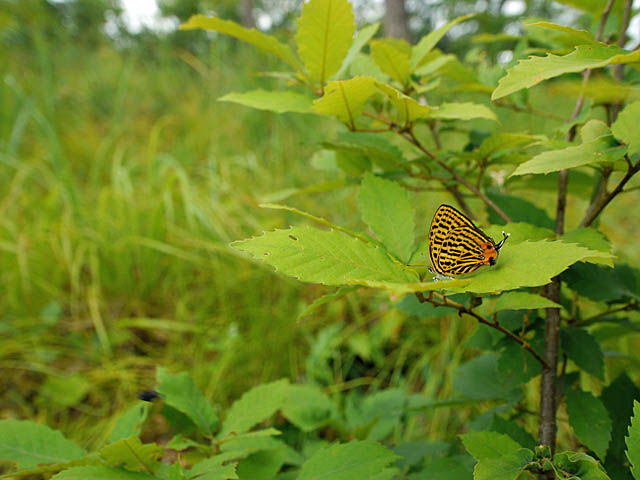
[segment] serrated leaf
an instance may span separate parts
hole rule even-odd
[[[561,343],[563,350],[569,358],[580,368],[599,379],[604,380],[604,357],[599,344],[597,340],[585,329],[573,326],[569,326],[561,328]]]
[[[16,462],[20,468],[25,469],[36,467],[41,464],[54,463],[62,463],[81,458],[85,455],[85,451],[75,443],[65,438],[59,431],[55,431],[47,426],[24,420],[6,419],[8,420],[0,420],[0,460],[5,460]]]
[[[571,389],[566,392],[566,408],[568,415],[570,424],[578,438],[583,443],[591,449],[603,460],[606,454],[611,437],[612,424],[607,411],[602,402],[602,401],[589,392]]]
[[[474,470],[474,480],[511,480],[518,479],[520,475],[527,465],[533,460],[534,454],[531,450],[522,448],[514,452],[510,452],[498,458],[490,458],[479,461]]]
[[[196,463],[188,472],[188,479],[205,480],[220,480],[237,479],[239,478],[236,473],[237,461],[234,462],[230,461],[245,458],[251,453],[250,451],[240,452],[236,451],[219,454]]]
[[[347,80],[329,81],[324,90],[324,95],[320,98],[314,101],[312,110],[318,113],[328,115],[334,115],[342,122],[346,124],[351,128],[355,128],[355,121],[361,113],[367,100],[375,93],[375,81],[372,77],[360,76]]]
[[[352,43],[355,30],[354,17],[350,3],[346,0],[313,0],[303,3],[300,17],[298,18],[296,40],[299,55],[312,79],[318,81],[322,86],[339,69]]]
[[[607,253],[611,253],[611,244],[604,234],[594,228],[588,227],[582,227],[563,234],[561,240],[567,243],[577,243],[593,250],[601,251]],[[590,263],[601,263],[611,267],[613,267],[613,260],[609,258],[593,258],[585,260]]]
[[[411,54],[411,71],[415,70],[421,63],[426,55],[429,53],[451,28],[459,23],[475,16],[475,14],[470,14],[468,15],[460,16],[426,35],[413,47]]]
[[[466,450],[478,461],[489,459],[497,459],[507,454],[520,450],[523,447],[506,434],[488,431],[482,432],[472,432],[460,435]]]
[[[525,29],[533,27],[548,29],[558,31],[564,34],[561,38],[561,41],[568,46],[572,46],[582,44],[592,44],[597,45],[598,43],[590,32],[585,30],[575,29],[567,26],[554,24],[554,23],[543,21],[530,23],[524,25]]]
[[[111,444],[105,446],[100,450],[100,454],[103,459],[112,466],[116,467],[123,466],[129,470],[136,471],[149,471],[153,465],[163,452],[163,447],[154,443],[150,444],[143,444],[137,436],[130,437],[121,439]]]
[[[370,173],[366,173],[361,184],[358,200],[359,209],[363,219],[386,248],[400,260],[407,262],[413,250],[415,231],[414,217],[415,213],[405,189],[396,183],[376,176]]]
[[[313,113],[311,109],[313,102],[312,98],[304,94],[288,91],[270,91],[260,89],[256,90],[243,92],[233,92],[219,98],[218,101],[231,102],[257,109],[271,111],[278,113],[290,112],[299,113]]]
[[[0,474],[0,479],[8,478],[12,480],[19,478],[28,477],[30,478],[35,475],[47,477],[47,474],[52,474],[75,467],[93,465],[102,465],[103,461],[97,457],[94,456],[90,457],[85,457],[61,463],[51,463],[43,464],[36,468],[22,469],[16,472],[7,473],[3,475]]]
[[[292,385],[289,389],[288,395],[282,409],[282,414],[294,425],[304,432],[309,432],[324,426],[330,420],[337,410],[336,405],[319,388],[309,385]]]
[[[569,270],[562,274],[562,280],[566,282],[571,289],[575,290],[580,294],[596,301],[611,301],[628,298],[640,299],[640,294],[638,288],[638,271],[626,265],[616,265],[613,269],[596,265],[581,262],[571,266]]]
[[[122,438],[128,437],[132,435],[137,435],[140,431],[140,424],[145,421],[149,413],[149,402],[139,401],[120,415],[109,437],[110,442],[114,442]]]
[[[498,415],[494,415],[491,425],[491,430],[499,433],[506,434],[520,445],[533,450],[538,444],[532,435],[522,427],[512,420],[508,420]]]
[[[319,480],[323,479],[340,480],[369,480],[398,458],[395,454],[376,442],[370,441],[353,441],[348,443],[333,445],[328,448],[319,450],[304,463],[296,480]]]
[[[242,433],[247,431],[256,424],[265,420],[282,408],[285,403],[287,397],[289,386],[287,378],[272,382],[260,385],[244,393],[240,399],[234,402],[229,410],[221,431],[220,436],[223,437],[233,432],[237,434]]]
[[[354,58],[358,55],[361,50],[378,31],[380,24],[381,23],[377,22],[366,26],[359,30],[348,51],[338,72],[333,77],[339,78],[343,76],[351,64]]]
[[[493,307],[493,311],[496,312],[504,310],[518,310],[527,309],[525,310],[544,308],[562,308],[562,306],[542,296],[526,292],[509,292],[501,295]]]
[[[423,105],[411,97],[409,97],[392,86],[385,83],[377,82],[375,84],[388,98],[397,111],[396,123],[402,125],[406,125],[416,120],[420,119],[429,118],[433,109],[427,105]]]
[[[380,249],[357,238],[352,238],[335,231],[325,231],[308,227],[293,227],[288,229],[269,232],[261,236],[232,243],[232,247],[245,251],[273,266],[284,274],[295,277],[302,281],[332,285],[356,284],[370,280],[403,283],[417,280],[416,276],[401,265],[392,261],[390,257]]]
[[[386,38],[372,41],[370,45],[371,50],[370,55],[372,59],[381,70],[399,83],[404,86],[408,84],[410,73],[410,48],[406,42],[393,38]]]
[[[626,152],[626,147],[620,146],[612,146],[613,137],[609,135],[602,136],[582,143],[582,144],[557,150],[550,150],[537,155],[530,160],[519,165],[518,168],[510,175],[514,176],[518,175],[548,173],[587,165],[598,162],[612,162],[621,158]]]
[[[600,68],[610,64],[623,63],[631,63],[638,60],[637,52],[629,53],[617,47],[598,44],[596,45],[580,45],[568,55],[560,56],[549,54],[543,57],[531,57],[525,60],[520,60],[516,66],[507,70],[507,74],[499,80],[499,84],[492,94],[491,100],[498,99],[522,89],[531,87],[543,81],[566,73],[582,71],[588,69]]]
[[[554,455],[553,464],[558,468],[570,475],[581,480],[611,480],[604,471],[598,461],[592,457],[582,452],[562,452]]]
[[[216,412],[198,388],[188,373],[184,372],[177,374],[172,374],[160,366],[157,371],[157,379],[159,383],[157,391],[163,395],[165,403],[183,413],[193,421],[203,433],[211,434],[218,428],[218,418]]]
[[[52,480],[136,480],[153,480],[157,478],[147,473],[139,472],[133,472],[118,468],[103,466],[84,466],[82,467],[74,467],[63,471],[53,476]]]
[[[429,115],[430,118],[445,119],[469,120],[477,118],[482,118],[497,121],[497,117],[493,111],[485,105],[477,104],[469,102],[463,103],[442,103],[438,108],[433,108]]]
[[[255,29],[248,29],[243,27],[232,21],[225,20],[215,17],[208,17],[199,13],[190,17],[188,21],[179,26],[181,30],[196,29],[200,29],[213,30],[233,37],[253,45],[274,55],[280,58],[292,67],[296,71],[302,71],[300,63],[289,46],[280,42],[274,37],[261,32]]]
[[[625,143],[628,147],[628,154],[640,153],[640,133],[638,127],[640,120],[640,101],[636,101],[625,106],[625,107],[619,114],[616,120],[611,127],[611,131],[615,137]]]
[[[523,287],[531,287],[544,285],[550,282],[552,278],[565,270],[571,265],[586,258],[608,256],[603,253],[573,244],[569,244],[559,241],[543,241],[509,244],[509,240],[501,250],[496,266],[482,269],[471,277],[471,281],[462,288],[454,287],[452,291],[463,292],[487,293],[497,291],[512,290]],[[499,238],[494,232],[498,231],[497,227],[492,227],[486,232],[495,238]]]
[[[630,426],[628,431],[628,435],[625,439],[627,450],[626,454],[632,466],[631,469],[633,475],[636,480],[640,480],[640,403],[634,400],[633,415]]]

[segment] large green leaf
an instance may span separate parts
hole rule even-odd
[[[604,357],[598,341],[585,329],[573,326],[562,327],[561,334],[561,344],[564,352],[576,365],[590,374],[604,381]]]
[[[425,57],[436,45],[453,26],[476,15],[474,14],[470,14],[468,15],[460,16],[426,35],[414,46],[411,52],[411,70],[414,71],[421,63]]]
[[[269,232],[261,236],[232,243],[233,247],[247,252],[263,260],[285,274],[306,282],[322,283],[328,285],[342,285],[350,282],[356,284],[368,280],[401,283],[414,281],[418,278],[413,273],[394,261],[379,248],[356,238],[352,238],[336,231],[327,231],[306,227],[293,227],[288,229]]]
[[[233,37],[245,42],[249,43],[282,59],[296,71],[301,71],[302,68],[299,61],[289,46],[280,42],[274,37],[261,32],[255,29],[248,29],[239,25],[232,21],[225,20],[215,17],[209,17],[199,14],[191,16],[189,20],[181,25],[179,29],[200,29],[213,30]]]
[[[311,0],[302,4],[302,11],[297,23],[296,41],[300,57],[312,79],[318,81],[322,86],[339,69],[352,43],[355,30],[354,17],[350,3],[346,0]]]
[[[314,101],[312,110],[318,113],[328,115],[333,115],[353,129],[355,126],[355,121],[362,111],[367,100],[376,92],[375,81],[372,77],[360,76],[348,80],[330,81],[324,90],[324,95],[320,98]]]
[[[393,38],[387,38],[372,41],[370,45],[371,51],[370,55],[372,59],[382,71],[402,85],[406,86],[409,80],[410,72],[410,61],[409,57],[411,48],[407,43],[401,40]]]
[[[582,452],[562,452],[554,455],[553,462],[556,468],[560,470],[564,473],[572,476],[568,478],[578,478],[581,480],[611,480],[609,476],[604,471],[600,463],[594,458]]]
[[[47,426],[24,420],[6,419],[8,420],[0,420],[0,460],[16,462],[20,468],[26,469],[34,467],[40,464],[53,463],[61,463],[81,458],[85,455],[85,451],[75,443],[65,438],[59,431],[55,431]]]
[[[477,118],[483,118],[491,120],[497,120],[495,113],[485,105],[468,102],[464,103],[442,103],[438,108],[433,108],[429,114],[429,118],[446,119],[469,120]]]
[[[220,435],[225,436],[232,432],[239,434],[247,431],[256,424],[268,418],[284,406],[287,397],[289,386],[288,380],[284,379],[273,382],[260,385],[244,393],[240,399],[234,402],[229,410],[221,431]]]
[[[140,425],[148,418],[150,402],[139,401],[120,415],[109,437],[110,442],[114,442],[120,439],[139,434],[140,430]]]
[[[631,470],[633,475],[636,480],[640,480],[640,402],[634,400],[633,417],[631,420],[631,425],[629,428],[629,434],[626,438],[627,452],[627,457],[632,466]]]
[[[612,145],[613,137],[609,134],[582,143],[582,144],[557,150],[550,150],[537,155],[530,160],[519,165],[512,175],[538,174],[542,173],[546,174],[551,172],[583,166],[598,162],[612,162],[621,158],[626,152],[626,147]]]
[[[640,122],[640,101],[636,101],[626,106],[619,114],[616,120],[611,127],[611,131],[615,137],[625,143],[628,147],[628,153],[631,154],[640,152],[640,129],[637,127]]]
[[[364,220],[373,232],[389,251],[402,261],[407,262],[413,250],[415,231],[414,217],[415,213],[406,191],[396,183],[367,173],[362,180],[359,197],[359,209]]]
[[[392,86],[381,82],[376,82],[376,86],[388,97],[391,103],[397,111],[396,124],[405,125],[419,119],[429,118],[432,111],[432,108],[427,105],[420,104],[419,102],[401,92]]]
[[[508,453],[517,451],[523,447],[506,434],[488,431],[472,432],[460,435],[466,450],[477,460],[494,459],[499,458]]]
[[[569,389],[566,393],[566,408],[568,415],[570,424],[579,440],[590,448],[603,460],[605,457],[611,437],[612,423],[607,411],[601,400],[592,395],[591,393],[580,390]]]
[[[572,46],[583,44],[592,44],[597,45],[598,43],[595,39],[592,33],[585,30],[576,29],[566,26],[544,21],[538,21],[540,22],[529,23],[524,25],[525,29],[529,30],[532,27],[553,30],[562,33],[553,39],[564,45],[574,47]]]
[[[306,432],[310,432],[323,426],[332,418],[336,411],[336,405],[318,388],[311,385],[291,385],[288,390],[287,398],[282,409],[282,414],[294,425]]]
[[[519,450],[505,454],[498,458],[490,458],[479,461],[474,470],[474,480],[514,480],[519,478],[527,465],[533,460],[534,454],[531,450],[522,448]]]
[[[284,463],[286,454],[285,449],[273,449],[269,450],[262,450],[252,454],[239,462],[237,469],[238,478],[241,480],[270,480],[274,479]]]
[[[322,480],[326,479],[337,480],[370,480],[393,462],[397,457],[394,453],[374,441],[354,441],[344,444],[337,444],[325,449],[319,450],[304,463],[296,480]]]
[[[246,92],[233,92],[219,98],[218,101],[232,102],[260,110],[272,111],[278,113],[290,112],[301,113],[311,113],[313,99],[307,95],[295,92],[287,91],[270,91],[260,89]]]
[[[518,310],[527,309],[525,310],[544,308],[560,308],[562,306],[544,297],[527,292],[509,292],[501,295],[493,307],[493,311],[496,312],[504,310]]]
[[[218,418],[216,412],[195,384],[191,377],[188,373],[184,372],[177,374],[172,374],[160,366],[157,371],[157,377],[159,384],[157,388],[158,392],[164,396],[164,402],[168,405],[183,413],[193,421],[203,433],[211,434],[217,429],[218,423]]]
[[[461,365],[455,370],[453,378],[454,391],[456,392],[456,398],[463,400],[474,400],[478,401],[504,399],[513,398],[515,392],[513,384],[507,382],[509,380],[501,376],[498,369],[499,356],[492,352],[480,355]]]
[[[494,415],[491,425],[491,431],[505,434],[524,447],[533,450],[538,444],[532,435],[515,421],[506,419],[498,415]]]
[[[640,293],[638,287],[640,276],[638,271],[626,265],[618,265],[613,269],[596,265],[580,262],[570,267],[562,276],[562,280],[566,282],[572,290],[576,290],[579,294],[596,301],[611,301],[630,298],[640,299]]]
[[[604,234],[594,228],[588,227],[582,227],[563,234],[561,240],[567,243],[577,243],[590,249],[604,252],[608,254],[611,253],[611,244]],[[614,266],[612,258],[599,258],[594,258],[585,260],[590,263],[599,263],[604,264],[610,267]]]
[[[560,56],[549,54],[543,57],[531,57],[525,60],[520,60],[516,66],[508,70],[506,75],[500,79],[498,87],[493,91],[492,100],[498,99],[522,89],[531,87],[547,79],[571,72],[578,72],[588,69],[600,68],[612,64],[621,64],[638,62],[640,58],[640,52],[629,53],[615,46],[609,46],[602,44],[595,45],[580,45],[568,55]]]

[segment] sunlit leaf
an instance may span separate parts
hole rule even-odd
[[[233,92],[223,96],[218,99],[220,101],[231,102],[257,109],[271,111],[278,113],[290,112],[301,113],[311,113],[311,109],[313,102],[312,98],[304,94],[288,91],[269,91],[260,89],[246,92]]]
[[[362,111],[367,100],[376,92],[375,85],[375,81],[372,77],[360,76],[348,80],[330,81],[324,89],[324,95],[320,98],[314,101],[312,110],[318,113],[328,115],[335,115],[340,121],[355,129],[355,121]]]
[[[401,40],[393,38],[384,38],[386,39],[375,40],[371,42],[371,57],[381,70],[402,85],[407,85],[410,74],[410,46]]]
[[[616,138],[627,144],[629,154],[637,153],[640,152],[640,130],[638,126],[640,122],[640,101],[636,101],[626,106],[619,114],[616,120],[611,127],[611,131]]]
[[[100,455],[106,462],[115,467],[119,466],[123,466],[129,470],[138,471],[148,471],[164,451],[163,447],[154,443],[148,444],[143,444],[137,436],[130,437],[121,439],[111,444],[104,446],[100,451]]]
[[[477,118],[483,118],[491,120],[497,120],[495,114],[491,109],[484,105],[467,102],[465,103],[443,103],[438,107],[433,109],[429,114],[429,118],[446,119],[469,120]]]
[[[451,28],[459,23],[475,16],[475,14],[470,14],[458,17],[439,28],[431,32],[422,38],[413,48],[411,54],[411,69],[413,70],[420,65],[424,58],[446,34]]]
[[[560,308],[562,306],[542,296],[526,292],[509,292],[501,295],[493,307],[493,311],[496,312],[504,310],[512,310],[548,308]]]
[[[334,76],[334,78],[339,78],[343,76],[351,64],[352,61],[361,50],[378,31],[380,25],[378,21],[377,23],[366,26],[359,30],[348,51],[338,72]]]

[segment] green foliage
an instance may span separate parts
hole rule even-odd
[[[606,409],[601,400],[597,398],[590,393],[585,391],[572,389],[566,392],[566,405],[569,418],[569,422],[577,437],[597,454],[599,458],[604,459],[606,454],[611,437],[612,423]]]
[[[629,434],[626,438],[627,452],[627,457],[632,466],[631,470],[633,475],[636,480],[640,477],[640,428],[638,423],[638,419],[640,416],[640,404],[638,401],[634,401],[633,416],[629,430]]]
[[[301,113],[310,113],[312,105],[312,98],[301,93],[284,91],[280,92],[261,90],[256,90],[242,93],[234,92],[225,95],[218,100],[223,101],[236,103],[257,109],[272,111],[278,113],[290,112]]]

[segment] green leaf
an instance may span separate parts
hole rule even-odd
[[[516,233],[512,232],[512,236],[509,241],[517,243],[527,239],[532,240],[538,240],[554,236],[555,223],[544,210],[527,200],[518,196],[514,196],[495,192],[489,192],[488,196],[493,201],[511,218],[513,222],[523,222],[548,229],[548,231],[542,231],[534,232],[529,227],[529,231],[522,233],[525,235],[523,239],[515,237]],[[493,209],[488,209],[488,220],[491,224],[502,225],[506,223],[501,217],[497,215]],[[557,180],[554,185],[554,192],[557,187]],[[508,225],[509,230],[511,233],[512,227]],[[523,226],[520,228],[527,228]]]
[[[314,101],[312,110],[318,113],[326,115],[333,115],[351,128],[355,128],[355,121],[361,113],[367,100],[376,92],[375,85],[375,81],[372,77],[360,76],[348,80],[330,81],[324,89],[324,95],[320,98]]]
[[[270,480],[274,479],[284,463],[285,457],[285,451],[281,449],[275,449],[271,450],[264,450],[251,454],[247,458],[240,461],[237,468],[237,475],[240,480]]]
[[[355,30],[354,17],[350,3],[346,0],[311,0],[302,4],[302,11],[297,23],[296,41],[299,55],[312,79],[318,81],[322,86],[339,69],[352,43]]]
[[[153,480],[157,478],[147,473],[139,472],[133,472],[118,468],[103,466],[83,466],[81,467],[74,467],[63,471],[52,477],[52,480],[85,480],[89,479],[94,480]]]
[[[140,425],[147,419],[149,412],[149,402],[139,401],[120,415],[110,435],[109,440],[110,442],[114,442],[122,438],[128,437],[132,435],[138,435],[140,431]]]
[[[164,451],[163,447],[154,443],[150,444],[143,444],[137,436],[130,437],[121,439],[111,444],[104,446],[100,451],[101,457],[109,464],[114,467],[123,466],[129,470],[138,471],[147,471],[152,468],[156,461]]]
[[[370,55],[373,60],[381,70],[399,83],[404,86],[408,84],[410,73],[410,61],[409,56],[411,48],[405,41],[393,38],[386,38],[372,41],[370,45],[371,50]]]
[[[570,475],[581,480],[611,480],[604,471],[598,461],[592,457],[582,452],[562,452],[554,455],[553,463],[557,468]]]
[[[319,480],[323,479],[340,480],[369,480],[398,458],[395,454],[376,442],[368,441],[353,441],[348,443],[333,445],[328,448],[319,450],[304,463],[296,480]]]
[[[273,437],[273,435],[280,435],[279,431],[272,428],[265,429],[229,437],[221,445],[221,451],[230,456],[235,453],[234,458],[241,458],[260,451],[281,451],[284,463],[301,466],[305,458],[298,452],[281,440]]]
[[[403,161],[402,151],[388,140],[379,134],[364,132],[343,132],[338,135],[338,140],[331,142],[324,142],[323,147],[337,151],[344,151],[362,154],[377,163],[382,169],[387,171],[398,169],[397,165]]]
[[[436,45],[453,26],[475,16],[475,14],[467,14],[469,15],[460,16],[437,29],[432,31],[421,39],[413,48],[411,54],[411,70],[414,71],[421,63],[425,57]]]
[[[618,47],[601,44],[595,45],[580,45],[570,54],[563,56],[549,54],[543,57],[531,57],[525,60],[520,60],[516,66],[507,70],[507,74],[499,80],[499,86],[493,91],[491,99],[495,100],[525,88],[529,88],[543,81],[566,73],[582,71],[588,69],[600,68],[612,64],[634,63],[638,61],[639,52],[628,53]]]
[[[515,452],[520,450],[523,447],[507,435],[500,433],[483,431],[485,432],[472,432],[460,435],[466,450],[478,461],[489,459],[498,459],[506,454]]]
[[[618,265],[613,269],[596,265],[581,262],[571,266],[569,270],[563,273],[562,280],[566,282],[571,289],[575,290],[580,294],[590,299],[597,301],[611,301],[629,298],[640,300],[640,294],[638,290],[638,278],[640,278],[637,271],[626,265]]]
[[[61,463],[81,458],[85,455],[85,451],[75,443],[65,438],[60,432],[52,430],[47,426],[24,420],[6,419],[8,420],[0,420],[0,460],[15,461],[22,470],[48,463]]]
[[[453,379],[453,384],[456,397],[462,400],[489,400],[504,399],[513,397],[515,387],[499,375],[498,367],[499,357],[496,353],[485,353],[474,358],[458,367],[454,372]],[[470,451],[471,454],[475,456],[474,452]]]
[[[611,244],[604,234],[594,228],[588,227],[582,227],[564,234],[560,239],[566,243],[577,243],[583,246],[591,249],[608,253],[611,253]],[[598,257],[585,260],[590,263],[601,263],[610,267],[614,266],[612,258],[599,258]]]
[[[414,217],[415,213],[405,189],[400,187],[397,183],[366,173],[362,182],[359,197],[359,209],[363,219],[386,248],[400,260],[407,262],[413,250],[415,231]]]
[[[172,374],[160,366],[157,371],[157,376],[158,384],[157,391],[163,395],[165,404],[170,406],[181,412],[191,419],[203,433],[211,434],[218,428],[218,418],[216,412],[195,384],[189,374],[185,372],[177,374]]]
[[[289,387],[288,395],[282,410],[282,414],[293,424],[305,432],[309,432],[324,426],[332,417],[336,411],[336,406],[319,388],[309,385],[293,385]]]
[[[401,468],[408,468],[419,465],[425,458],[435,455],[440,455],[446,452],[450,447],[446,442],[432,441],[407,441],[399,444],[393,448],[393,452],[399,456],[398,463]]]
[[[219,454],[196,463],[188,472],[188,479],[207,480],[221,480],[238,479],[236,472],[237,463],[230,460],[244,458],[251,453],[248,451],[242,453],[238,452],[234,452]]]
[[[425,460],[424,464],[419,472],[409,477],[412,480],[472,480],[472,472],[466,468],[463,462],[466,458],[461,456],[453,457],[447,457],[433,456]]]
[[[598,45],[598,43],[595,39],[592,33],[585,30],[581,30],[562,25],[559,25],[544,21],[530,23],[523,25],[527,29],[530,27],[535,27],[559,31],[565,34],[559,40],[568,46],[573,46],[583,44],[591,44]]]
[[[604,135],[595,139],[584,142],[582,144],[557,150],[552,150],[544,152],[521,164],[517,168],[511,175],[514,176],[518,175],[548,173],[587,165],[598,162],[612,162],[621,158],[626,152],[626,148],[619,146],[611,146],[613,137],[610,135]]]
[[[625,106],[625,107],[619,114],[616,120],[611,127],[611,131],[615,137],[625,143],[628,147],[628,154],[640,153],[640,132],[638,128],[638,124],[640,121],[640,101],[636,101]]]
[[[223,437],[233,432],[237,434],[242,433],[247,431],[256,424],[270,417],[277,411],[282,408],[285,403],[290,386],[287,378],[269,383],[259,385],[244,393],[241,398],[233,403],[224,422],[220,436]]]
[[[219,98],[218,101],[231,102],[257,109],[271,111],[278,113],[290,112],[301,113],[312,113],[311,107],[313,103],[313,99],[305,94],[289,91],[270,91],[259,89],[246,92],[233,92]]]
[[[364,421],[370,425],[372,421],[374,422],[367,435],[367,440],[381,440],[389,436],[401,421],[404,413],[407,402],[407,395],[399,389],[388,389],[376,392],[372,395],[366,397],[362,405]]]
[[[541,365],[532,355],[514,342],[510,341],[501,353],[498,362],[498,373],[503,383],[515,387],[526,383],[541,373]]]
[[[609,385],[604,388],[600,397],[608,412],[612,420],[612,440],[608,450],[605,465],[607,471],[615,478],[614,470],[619,469],[624,469],[626,474],[623,478],[631,478],[628,474],[628,469],[623,466],[626,462],[625,452],[626,448],[625,443],[625,436],[628,432],[628,428],[630,424],[630,419],[633,415],[634,400],[640,400],[640,390],[624,371]]]
[[[380,24],[379,22],[366,26],[359,30],[348,51],[339,70],[334,77],[341,78],[346,72],[354,58],[358,55],[361,50],[378,31]]]
[[[603,460],[606,454],[611,437],[612,423],[607,411],[601,400],[592,395],[590,392],[570,389],[566,393],[566,408],[568,415],[570,424],[579,440],[590,448]]]
[[[509,292],[501,295],[493,307],[493,311],[496,312],[504,310],[529,310],[543,308],[562,308],[560,305],[542,296],[526,292]]]
[[[232,243],[232,247],[245,251],[273,266],[284,274],[295,277],[304,282],[322,283],[328,285],[345,285],[350,281],[354,284],[364,284],[368,280],[403,283],[416,280],[416,276],[399,264],[394,262],[379,248],[335,231],[327,231],[306,227],[293,227],[288,229],[265,233],[261,236]]]
[[[573,244],[567,244],[561,241],[548,241],[525,242],[511,245],[508,240],[500,252],[496,266],[482,268],[470,278],[470,282],[463,287],[454,287],[450,290],[461,292],[485,293],[544,285],[550,282],[553,277],[559,274],[576,262],[593,257],[608,256],[603,253]],[[486,231],[495,238],[500,238],[492,233],[498,231],[498,227],[492,227]],[[531,259],[539,259],[532,263]]]
[[[534,454],[531,450],[522,448],[514,452],[508,453],[498,458],[490,458],[479,461],[474,470],[474,480],[513,480],[518,479],[525,468],[533,459]]]
[[[49,375],[42,386],[40,387],[39,394],[46,402],[53,402],[64,407],[69,407],[80,402],[85,395],[90,390],[91,386],[88,380],[80,375],[58,376],[60,375]]]
[[[597,340],[585,329],[573,326],[569,326],[561,328],[561,343],[563,350],[569,358],[580,368],[599,379],[604,381],[604,357],[599,344]]]
[[[253,45],[278,57],[284,61],[297,71],[303,70],[299,61],[289,46],[281,43],[274,37],[263,33],[255,29],[248,29],[243,27],[232,21],[224,20],[214,17],[209,17],[199,14],[191,16],[189,20],[180,26],[180,30],[199,29],[213,30],[233,37]]]
[[[631,469],[633,475],[636,480],[640,480],[640,403],[634,400],[633,415],[630,426],[628,431],[629,435],[625,439],[627,447],[627,457],[632,466]]]
[[[468,102],[463,103],[443,103],[438,107],[432,109],[428,118],[446,119],[469,120],[477,118],[482,118],[497,121],[497,117],[493,111],[485,105]]]
[[[427,105],[423,105],[411,97],[404,94],[392,86],[385,83],[377,82],[375,84],[388,98],[397,111],[396,123],[403,125],[411,123],[415,120],[429,118],[432,108]]]
[[[508,420],[498,415],[494,415],[491,425],[491,431],[508,435],[511,438],[519,444],[526,448],[532,449],[533,451],[538,444],[532,435],[522,427],[512,420]]]

